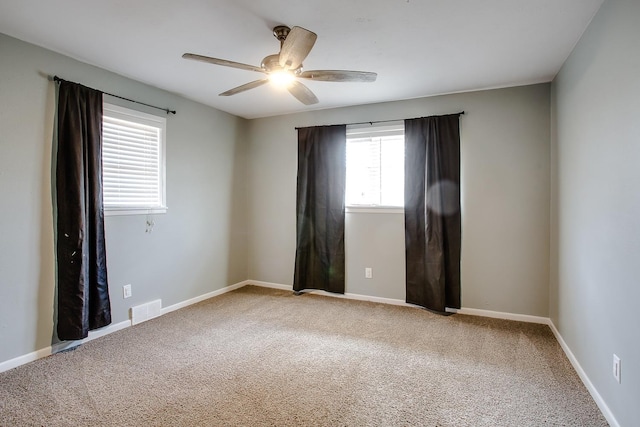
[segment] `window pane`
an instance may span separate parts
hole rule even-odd
[[[103,197],[105,210],[116,209],[145,209],[164,208],[164,174],[163,143],[165,119],[110,105],[105,105],[103,116]]]
[[[380,146],[379,141],[375,141],[371,139],[358,139],[348,141],[347,146],[347,166],[346,201],[347,205],[380,205]]]
[[[402,207],[404,195],[404,139],[402,130],[393,132],[385,128],[385,135],[377,136],[384,132],[376,132],[375,127],[371,132],[372,136],[359,135],[347,139],[347,167],[346,206],[383,206]]]
[[[382,206],[404,206],[404,137],[387,137],[382,139],[381,144],[381,168],[382,172],[381,199]]]

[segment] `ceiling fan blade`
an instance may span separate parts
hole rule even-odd
[[[310,89],[303,84],[297,81],[293,81],[289,87],[288,86],[288,91],[297,99],[301,102],[306,105],[310,105],[315,104],[319,102],[317,98]]]
[[[230,96],[258,87],[268,82],[270,79],[261,79],[242,85],[219,94],[219,96]]]
[[[281,49],[279,56],[279,62],[280,66],[286,69],[295,70],[300,66],[311,50],[317,38],[317,34],[298,26],[292,28],[283,43]]]
[[[246,64],[206,56],[190,53],[186,53],[181,56],[185,59],[195,60],[208,63],[235,68],[251,71],[261,72],[263,73],[265,72],[262,68]]]
[[[297,77],[320,81],[341,82],[374,82],[378,74],[371,72],[340,70],[313,70],[311,71],[304,71]]]

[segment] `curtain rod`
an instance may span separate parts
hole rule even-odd
[[[415,118],[411,119],[405,119],[385,120],[374,121],[360,122],[350,123],[344,124],[347,126],[353,125],[368,124],[372,125],[376,123],[398,122],[400,121],[417,119]],[[457,113],[451,113],[454,114],[464,115],[466,111],[462,111]],[[293,129],[297,130],[302,129],[307,127],[296,127]]]
[[[165,108],[159,107],[138,101],[117,95],[110,93],[101,91],[97,89],[91,88],[91,89],[100,91],[101,93],[117,98],[125,100],[130,102],[140,104],[152,108],[158,109],[164,111],[168,114],[176,114],[176,110],[172,110]],[[55,82],[61,82],[65,81],[70,83],[74,83],[76,82],[71,82],[63,79],[57,76],[48,76],[48,79]]]

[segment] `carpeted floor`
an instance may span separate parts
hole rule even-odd
[[[547,326],[461,315],[442,317],[420,309],[393,306],[312,295],[293,296],[291,292],[249,286],[84,344],[72,352],[61,353],[0,374],[0,426],[544,426],[604,426],[608,425]]]

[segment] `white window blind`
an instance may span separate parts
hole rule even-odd
[[[354,207],[402,207],[404,203],[404,123],[395,123],[379,125],[351,126],[347,127],[347,164],[346,205]]]
[[[157,213],[166,211],[164,183],[164,139],[166,119],[123,108],[105,104],[103,115],[103,200],[106,213]]]

